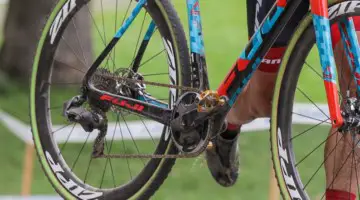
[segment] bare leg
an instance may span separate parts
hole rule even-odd
[[[360,176],[360,166],[357,165],[360,158],[360,148],[355,148],[355,153],[353,153],[353,146],[354,144],[352,136],[349,134],[342,135],[341,133],[333,133],[337,131],[332,129],[329,134],[336,134],[329,138],[325,146],[325,157],[328,157],[325,166],[327,188],[350,192],[354,194],[358,193],[358,184],[359,180],[356,178]],[[277,74],[257,71],[252,78],[242,94],[241,94],[233,107],[230,111],[227,117],[227,121],[232,124],[243,125],[259,117],[270,117],[271,111],[271,102],[276,78]],[[356,94],[356,89],[344,52],[342,43],[339,43],[334,50],[335,58],[338,69],[339,83],[342,96],[346,96],[346,92],[349,88],[352,97]],[[328,155],[336,146],[336,148],[329,157]],[[360,32],[358,32],[358,38],[360,38]]]
[[[262,117],[270,117],[271,113],[271,103],[273,95],[274,87],[277,75],[277,73],[273,73],[263,72],[258,70],[254,74],[249,83],[237,100],[227,116],[227,121],[232,124],[242,125],[248,123],[257,118]]]

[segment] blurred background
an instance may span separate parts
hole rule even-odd
[[[32,196],[36,199],[58,197],[44,175],[32,147],[29,125],[28,95],[29,75],[31,71],[32,61],[40,32],[40,29],[45,22],[45,18],[50,12],[56,0],[8,0],[0,0],[0,36],[1,42],[0,57],[0,195],[4,198],[13,199],[17,196]],[[229,199],[269,199],[271,191],[277,193],[271,169],[268,124],[268,119],[261,119],[246,127],[239,141],[241,149],[241,170],[239,179],[236,185],[230,188],[224,188],[216,184],[212,178],[207,168],[205,159],[201,157],[194,159],[178,160],[168,178],[152,199]],[[211,87],[215,90],[226,74],[228,69],[240,53],[247,41],[246,7],[245,1],[229,0],[222,2],[214,0],[205,0],[201,2],[204,37]],[[90,60],[100,49],[102,36],[98,36],[96,28],[89,23],[91,16],[80,14],[73,23],[79,29],[85,56]],[[55,68],[59,73],[54,79],[65,82],[70,82],[78,79],[80,75],[72,70],[61,65],[80,65],[66,47],[60,47],[56,55],[60,65]],[[323,102],[324,96],[321,89],[322,83],[312,79],[304,82],[304,90],[309,89],[309,91],[318,102]],[[187,18],[185,0],[172,0],[175,6],[187,32]],[[99,11],[99,6],[96,2],[89,5],[94,14],[94,18],[99,21],[104,20]],[[105,14],[108,19],[112,18],[113,8],[104,4]],[[67,36],[70,44],[75,34],[68,29]],[[55,96],[55,101],[63,102],[69,97]],[[109,39],[113,33],[109,32],[103,37]],[[306,98],[298,97],[298,102],[305,102]],[[319,62],[317,58],[312,58],[313,63]],[[305,129],[300,125],[297,129]],[[145,147],[147,142],[143,142]]]

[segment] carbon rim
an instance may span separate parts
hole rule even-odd
[[[329,123],[326,102],[317,96],[322,96],[325,98],[324,88],[321,95],[315,94],[319,92],[317,85],[313,80],[317,79],[322,87],[321,69],[319,68],[318,59],[311,55],[319,56],[316,52],[312,52],[309,57],[307,55],[315,41],[314,35],[312,27],[307,27],[311,22],[311,17],[307,16],[296,32],[289,46],[281,67],[275,90],[271,126],[271,142],[274,164],[275,169],[281,191],[285,199],[325,199],[324,188],[333,188],[334,184],[333,180],[339,178],[343,164],[341,161],[338,167],[332,162],[334,168],[332,177],[325,184],[325,175],[324,164],[330,165],[329,161],[332,153],[336,157],[338,151],[336,147],[342,136],[333,132],[328,135],[329,126],[322,126]],[[326,142],[329,138],[337,138],[337,143],[329,149],[329,155],[324,155],[323,151]],[[299,102],[309,103],[312,113],[304,112],[304,105],[294,104],[294,98]],[[349,153],[343,157],[350,161],[343,161],[356,163],[356,155],[359,153]],[[335,17],[334,21],[339,17],[359,15],[359,11],[357,8],[354,13],[349,11]],[[339,70],[339,80],[345,80],[346,71]],[[347,178],[351,176],[356,176],[356,170],[349,170]],[[349,182],[346,187],[356,187],[357,183]],[[292,125],[294,122],[299,124],[299,120],[302,124],[310,123],[312,125]],[[349,145],[350,149],[354,143],[345,140]],[[335,5],[333,9],[337,6],[343,6],[349,2]],[[312,87],[306,87],[306,81],[311,83]],[[342,62],[347,62],[346,59],[338,58]],[[324,102],[320,106],[318,102]],[[321,113],[317,116],[315,113]]]
[[[64,187],[60,185],[61,180],[56,179],[54,175],[54,169],[53,166],[58,163],[62,165],[65,172],[63,177],[71,177],[70,171],[71,167],[65,167],[62,156],[54,152],[59,152],[59,149],[53,148],[51,139],[44,140],[45,135],[46,131],[41,131],[51,128],[49,127],[44,127],[41,122],[41,117],[39,117],[40,113],[46,114],[47,111],[42,110],[34,103],[39,103],[39,101],[44,101],[39,96],[34,95],[41,93],[44,88],[46,93],[47,90],[46,87],[39,86],[44,82],[36,81],[37,80],[41,80],[41,75],[37,74],[38,69],[37,68],[39,63],[41,66],[41,59],[43,56],[46,57],[50,54],[55,52],[54,49],[43,53],[44,46],[46,46],[46,42],[49,41],[48,31],[51,29],[51,22],[63,11],[64,7],[67,3],[71,3],[71,1],[64,1],[59,2],[54,11],[50,17],[41,40],[40,41],[37,55],[35,59],[31,91],[32,92],[31,99],[32,124],[34,136],[34,140],[36,145],[37,151],[41,158],[41,161],[46,172],[52,183],[61,194],[66,198],[72,198],[70,193],[66,191]],[[164,141],[160,147],[158,145],[157,149],[162,152],[171,150],[168,139],[165,140],[164,137],[168,137],[168,134],[162,134],[160,141]],[[123,198],[128,198],[137,192],[147,181],[151,177],[147,177],[143,183],[138,185],[137,189],[131,189],[127,188],[127,193],[122,195],[129,196]],[[152,165],[156,168],[151,170],[153,175],[157,172],[156,170],[157,166],[159,167],[165,163],[160,160],[151,160],[146,166]],[[80,6],[78,6],[73,10],[71,11],[66,19],[63,24],[74,22],[69,20],[71,17]],[[179,59],[177,49],[175,43],[174,45],[175,57],[177,66],[180,66]],[[122,112],[115,117],[115,119],[124,118],[126,117]],[[79,185],[82,185],[81,181],[75,177],[71,179]],[[132,185],[136,185],[136,178],[130,182],[132,183],[124,186],[125,187]],[[77,5],[84,5],[85,1],[76,1]],[[168,36],[172,42],[171,35],[171,31],[166,31]],[[87,190],[98,191],[98,189],[92,188],[87,186]],[[74,131],[75,126],[70,126],[70,132]],[[99,20],[103,22],[104,16],[101,16]],[[65,127],[59,127],[59,131],[65,129]],[[64,42],[66,46],[70,46],[68,42]],[[145,127],[146,121],[141,120]],[[106,35],[103,36],[99,34],[104,40]],[[152,61],[148,59],[143,63]],[[127,124],[122,124],[127,127],[124,129],[128,129]],[[59,177],[59,173],[55,173],[55,175]],[[107,193],[110,193],[110,191],[103,190]],[[180,79],[177,83],[181,84]],[[43,150],[49,148],[49,151]],[[76,55],[77,58],[82,56]],[[120,194],[121,190],[116,193]],[[46,147],[46,146],[50,144],[50,147]],[[68,190],[74,194],[72,190]],[[100,8],[103,9],[103,4]],[[49,120],[43,119],[47,122]],[[163,51],[166,55],[167,52]],[[163,27],[164,30],[167,27]],[[152,56],[148,57],[152,59]],[[115,122],[115,128],[117,123]],[[142,171],[141,173],[147,173]],[[159,55],[158,53],[154,56]],[[86,62],[85,59],[82,60]],[[51,130],[47,132],[52,132]],[[87,140],[89,136],[87,136]],[[66,142],[63,144],[67,144]],[[110,144],[108,148],[110,148]],[[158,18],[159,21],[159,15]],[[64,182],[61,183],[64,184]],[[114,193],[114,191],[111,192]],[[53,145],[54,146],[58,145]]]

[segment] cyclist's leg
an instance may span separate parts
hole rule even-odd
[[[271,113],[271,101],[273,93],[274,85],[277,74],[272,72],[277,71],[278,65],[268,66],[264,60],[259,69],[255,74],[227,116],[227,120],[231,125],[230,127],[240,126],[251,121],[256,118],[261,117],[269,117]],[[339,150],[336,154],[332,155],[325,164],[326,178],[329,185],[332,181],[333,183],[332,187],[327,192],[328,199],[336,199],[339,195],[354,196],[357,190],[357,182],[355,172],[351,179],[352,187],[349,191],[350,182],[349,179],[351,167],[351,163],[346,163],[338,175],[335,181],[333,181],[335,174],[343,163],[342,160],[346,159],[344,155],[348,155],[350,149],[348,143],[344,142],[336,145]],[[249,35],[252,35],[254,28],[258,26],[262,19],[261,13],[267,13],[268,10],[262,11],[261,12],[262,6],[267,6],[263,0],[258,0],[255,5],[252,0],[248,0],[248,7],[251,6],[247,11],[256,10],[255,17],[251,17],[251,12],[248,16]],[[285,47],[290,36],[291,36],[296,27],[287,27],[288,30],[285,30],[286,35],[280,36],[280,40],[275,43],[275,47]],[[340,62],[344,52],[341,45],[337,45],[334,50],[335,57],[339,72],[343,67],[344,69],[349,67]],[[330,149],[333,149],[337,141],[334,139],[327,140],[325,151],[325,155],[327,155]],[[349,69],[348,72],[343,74],[348,78],[343,78],[348,84],[348,80],[352,80],[352,79]],[[282,57],[282,53],[278,52],[277,57],[267,57],[264,59],[277,59]],[[340,82],[342,93],[344,93],[346,83]],[[299,13],[294,16],[300,16],[297,20],[301,19],[303,15]],[[222,134],[224,135],[235,132],[226,131]],[[305,5],[307,8],[302,11],[307,11],[308,5]],[[257,14],[261,19],[257,20]],[[347,138],[347,141],[351,141],[351,138]],[[298,23],[289,23],[293,25]],[[360,37],[360,31],[357,36]],[[349,192],[354,193],[350,195]],[[330,132],[333,133],[334,129]]]
[[[227,123],[239,125],[247,123],[258,117],[269,117],[271,112],[271,103],[277,72],[288,42],[298,23],[308,11],[309,5],[308,1],[303,1],[282,34],[267,54],[247,86],[242,93],[227,116]],[[249,37],[251,37],[257,29],[265,17],[268,12],[276,1],[277,0],[247,0],[247,5],[248,29]]]
[[[274,87],[275,80],[278,68],[285,49],[286,44],[297,24],[308,10],[309,5],[307,1],[303,1],[297,12],[291,20],[290,25],[286,28],[288,32],[280,36],[274,47],[269,52],[245,90],[239,98],[227,117],[228,124],[227,129],[214,140],[214,148],[206,151],[206,157],[209,168],[213,176],[218,183],[224,186],[230,186],[234,184],[238,176],[238,165],[239,167],[237,140],[241,125],[252,120],[256,117],[266,116],[270,116],[270,108]],[[249,36],[251,37],[256,29],[259,25],[276,0],[247,0],[248,22]]]

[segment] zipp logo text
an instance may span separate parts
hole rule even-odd
[[[50,34],[51,38],[50,43],[53,44],[56,37],[63,23],[68,16],[71,11],[76,7],[76,0],[70,0],[65,3],[60,11],[55,18],[55,19],[50,29]]]
[[[65,178],[64,175],[65,171],[64,170],[60,164],[55,162],[49,152],[45,151],[45,155],[48,162],[52,170],[56,175],[57,178],[64,187],[73,195],[79,199],[83,200],[87,200],[96,199],[101,196],[104,194],[101,192],[90,191],[80,186],[74,181],[70,179]]]
[[[354,13],[356,9],[360,7],[360,2],[358,1],[346,1],[348,2],[343,2],[335,5],[329,8],[329,19],[331,20],[338,16],[349,13]]]
[[[284,148],[282,140],[282,136],[280,128],[279,128],[277,132],[278,138],[278,154],[280,158],[280,163],[281,169],[286,186],[291,197],[291,199],[302,200],[302,198],[297,188],[295,183],[294,178],[291,174],[288,173],[287,166],[289,163],[288,155],[287,150],[288,149]]]

